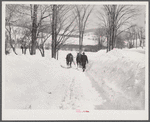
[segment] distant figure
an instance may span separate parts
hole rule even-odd
[[[73,56],[70,52],[68,55],[67,53],[66,60],[66,64],[71,67],[73,60]]]
[[[24,48],[24,54],[26,54],[26,50],[28,49],[28,45],[26,44]]]
[[[22,54],[26,54],[26,51],[28,47],[26,42],[24,42],[21,44]]]
[[[83,55],[81,57],[82,65],[83,73],[85,71],[86,67],[86,63],[88,63],[88,59],[84,52],[83,51]]]
[[[78,68],[78,65],[82,66],[82,62],[81,59],[82,54],[78,53],[77,52],[76,63]]]
[[[22,55],[24,53],[23,48],[24,48],[23,45],[24,44],[21,45]]]

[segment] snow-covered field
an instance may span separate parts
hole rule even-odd
[[[70,38],[66,40],[64,44],[70,44],[73,45],[71,44],[78,45],[79,45],[79,38],[71,37]],[[84,42],[83,40],[83,45],[97,45],[98,43],[98,41],[96,40],[85,38],[83,38]],[[46,43],[50,43],[52,39],[51,36],[46,42]]]
[[[50,58],[51,54],[50,50],[46,50],[46,56],[42,58],[39,52],[34,56],[30,56],[27,51],[27,55],[22,55],[21,50],[17,50],[18,55],[12,54],[5,56],[5,81],[3,82],[5,85],[5,109],[35,109],[76,110],[119,110],[145,110],[145,58],[144,49],[135,49],[131,50],[125,49],[122,50],[116,49],[108,53],[104,49],[96,53],[90,52],[85,52],[89,59],[86,72],[82,72],[81,68],[76,69],[76,64],[72,64],[72,68],[67,68],[66,66],[65,59],[66,55],[69,51],[59,51],[59,60],[55,60]],[[74,56],[74,61],[76,56],[77,52],[71,52]]]
[[[97,42],[99,41],[90,39],[84,38],[83,37],[84,42],[83,40],[83,45],[97,45],[99,43]],[[72,44],[79,45],[79,39],[77,38],[72,38],[74,37],[70,38],[64,43],[67,44]]]

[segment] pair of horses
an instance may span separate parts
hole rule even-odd
[[[66,60],[66,64],[71,67],[72,63],[73,61],[74,63],[73,56],[70,52],[68,55],[67,53]],[[82,66],[82,63],[81,58],[82,54],[78,53],[76,59],[77,67],[78,65]]]

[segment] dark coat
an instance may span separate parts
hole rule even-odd
[[[81,63],[81,56],[83,55],[78,53],[76,59],[77,64],[80,63]]]

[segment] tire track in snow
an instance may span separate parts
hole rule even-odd
[[[86,74],[87,77],[91,80],[92,84],[92,85],[98,92],[103,99],[105,99],[105,103],[103,104],[97,105],[96,108],[98,110],[102,109],[106,110],[104,109],[108,109],[112,110],[110,109],[115,109],[117,108],[115,104],[113,103],[115,98],[113,98],[117,95],[118,96],[119,94],[114,91],[113,90],[113,89],[108,86],[107,87],[107,83],[106,85],[104,81],[101,81],[101,82],[97,79],[95,78],[97,77],[93,77],[91,73],[88,72],[91,68],[94,62],[92,61],[91,61],[89,66],[88,67]],[[97,82],[98,81],[100,82]]]
[[[62,109],[66,109],[67,107],[68,106],[64,104],[66,104],[70,105],[71,101],[72,96],[71,98],[73,90],[74,78],[73,78],[68,89],[66,90],[65,95],[62,101],[62,103],[59,108]],[[72,107],[71,106],[71,108],[72,108]]]
[[[61,104],[60,109],[78,109],[82,110],[80,109],[87,110],[93,110],[95,109],[95,105],[99,105],[104,103],[106,101],[104,100],[100,97],[98,92],[97,92],[94,87],[93,89],[91,82],[87,76],[83,72],[73,69],[69,69],[71,73],[75,75],[74,76],[70,85],[66,92]]]
[[[101,110],[109,110],[107,109],[112,110],[135,110],[142,109],[133,104],[129,98],[121,91],[114,87],[113,87],[112,83],[111,85],[105,82],[106,81],[101,81],[95,77],[94,78],[94,74],[92,75],[91,73],[93,72],[88,72],[92,66],[94,62],[91,62],[90,67],[89,65],[88,69],[86,73],[86,76],[89,77],[89,78],[92,82],[92,84],[99,93],[103,99],[107,100],[106,101],[105,103],[101,105],[97,105],[96,108],[96,109]],[[117,92],[118,91],[120,92]]]

